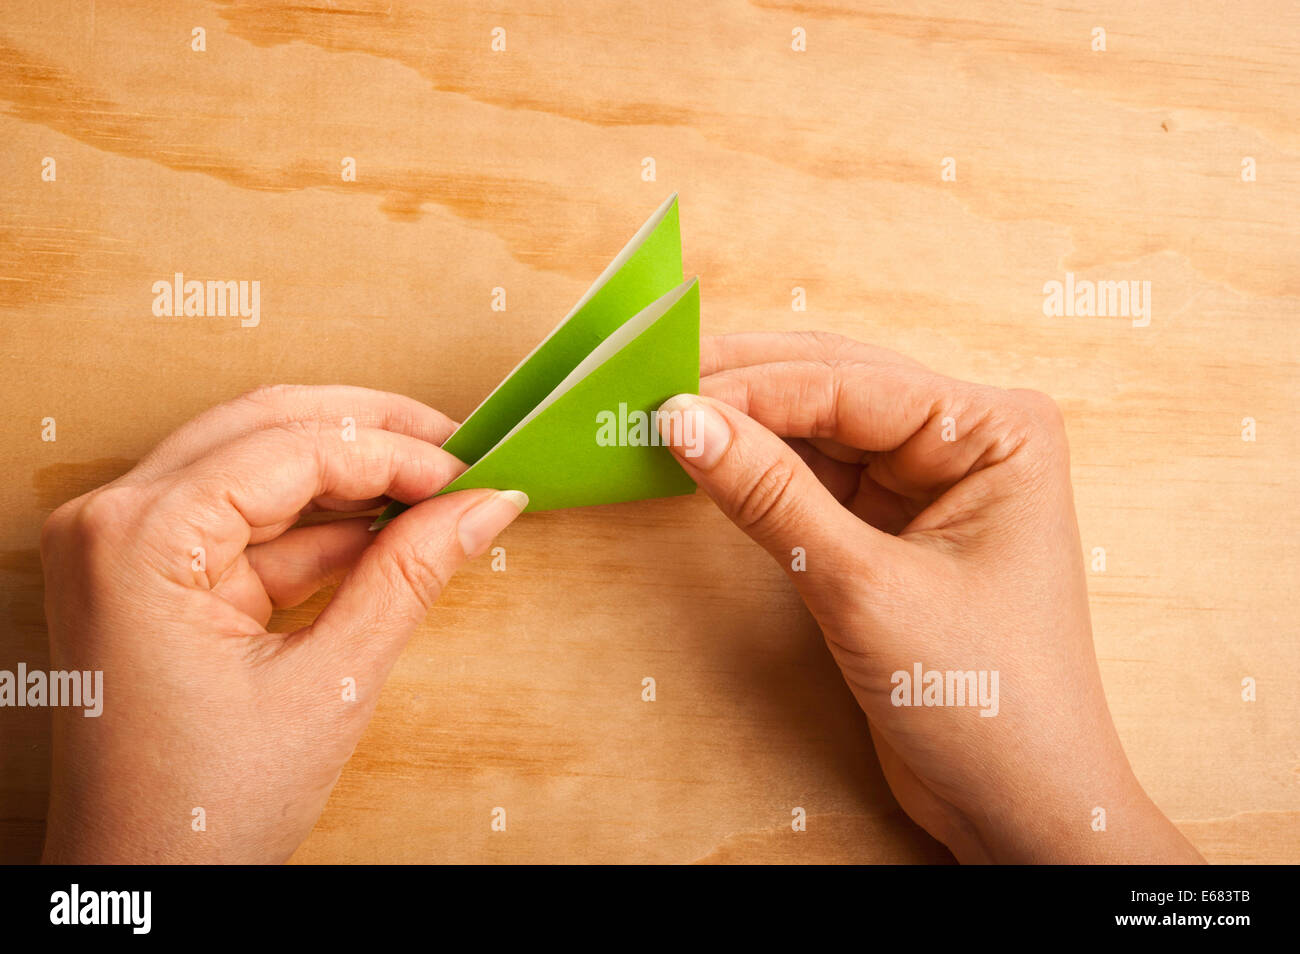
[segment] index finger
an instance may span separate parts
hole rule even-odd
[[[437,410],[403,395],[359,387],[338,385],[324,386],[277,385],[254,390],[203,412],[171,433],[121,480],[125,483],[141,484],[188,465],[223,444],[265,428],[298,422],[327,420],[341,425],[350,416],[358,427],[372,427],[402,433],[440,446],[456,427],[455,422]]]
[[[809,360],[790,360],[725,370],[701,379],[701,393],[725,401],[761,423],[779,436],[831,440],[862,450],[891,451],[898,448],[940,413],[954,391],[944,384],[959,384],[929,371],[898,365],[867,365],[854,362],[829,363]]]
[[[701,377],[726,370],[785,361],[811,361],[826,362],[852,360],[869,363],[905,365],[923,369],[920,363],[901,353],[833,333],[818,331],[796,331],[792,332],[753,332],[711,336],[701,338]]]
[[[854,362],[791,361],[745,367],[713,374],[701,381],[701,393],[734,406],[781,437],[829,440],[875,454],[867,465],[870,476],[889,490],[916,499],[932,497],[978,469],[1001,462],[1020,447],[1024,417],[1009,392],[955,380],[924,369],[903,364],[869,364]]]
[[[349,500],[364,500],[385,495],[411,504],[430,497],[466,468],[464,464],[437,446],[417,438],[373,428],[344,429],[318,423],[302,422],[264,429],[236,440],[162,479],[147,518],[166,524],[162,538],[186,537],[177,543],[180,554],[188,554],[193,544],[206,548],[209,579],[215,581],[249,544],[272,539],[291,527],[310,500],[323,495]],[[184,579],[194,578],[187,570]]]

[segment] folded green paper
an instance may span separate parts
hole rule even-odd
[[[661,442],[654,418],[656,408],[674,394],[699,391],[699,297],[697,280],[683,282],[677,202],[675,194],[649,219],[550,335],[511,373],[444,443],[443,448],[471,466],[439,493],[475,488],[520,489],[529,495],[529,512],[691,493],[695,486]],[[371,526],[377,530],[408,507],[394,501]]]

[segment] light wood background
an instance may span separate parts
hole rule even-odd
[[[58,503],[117,476],[169,431],[204,408],[265,382],[350,383],[403,392],[463,417],[551,327],[668,193],[679,190],[686,272],[701,275],[706,332],[820,327],[895,348],[953,375],[1052,392],[1067,414],[1084,548],[1105,547],[1109,565],[1090,579],[1098,651],[1113,713],[1141,781],[1211,861],[1300,861],[1300,659],[1296,508],[1300,165],[1300,7],[1288,2],[1003,3],[549,2],[483,4],[356,0],[226,2],[7,0],[0,15],[0,313],[5,479],[0,484],[0,668],[47,663],[37,542],[41,521]],[[506,532],[507,573],[480,561],[458,575],[396,668],[373,721],[298,861],[947,861],[948,853],[902,816],[882,780],[864,723],[807,616],[775,566],[699,497],[529,516]],[[49,739],[46,711],[0,710],[0,861],[34,860],[42,837]],[[150,285],[173,274],[263,282],[262,321],[153,318]],[[1044,318],[1042,285],[1069,272],[1095,280],[1150,280],[1154,319]],[[278,621],[296,627],[323,606],[324,594]],[[493,807],[508,808],[508,832],[489,832]],[[791,832],[791,807],[807,809],[808,832]],[[489,310],[493,287],[508,289],[508,312]],[[44,416],[57,418],[57,443],[38,438]],[[807,288],[808,312],[791,311],[792,287]],[[658,680],[657,702],[640,701],[642,677]],[[358,181],[341,182],[342,157],[356,158]],[[489,50],[494,26],[506,28],[507,51]],[[40,180],[43,157],[57,160],[57,182]],[[1257,679],[1258,701],[1241,700],[1242,678]],[[956,159],[957,181],[940,181],[942,158]],[[192,28],[206,29],[206,52],[190,50]],[[1242,182],[1244,156],[1256,159],[1258,181]],[[791,50],[793,28],[807,30],[807,52]],[[656,159],[657,182],[641,181],[645,156]],[[1107,30],[1106,52],[1090,49],[1095,26]],[[1242,441],[1244,417],[1257,420],[1258,440]]]

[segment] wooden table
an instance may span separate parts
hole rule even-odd
[[[1067,412],[1084,549],[1105,548],[1107,567],[1090,578],[1101,668],[1118,727],[1142,783],[1212,861],[1300,861],[1296,366],[1300,181],[1300,7],[1288,2],[1101,2],[1082,10],[1041,3],[518,3],[490,13],[473,4],[314,0],[310,3],[11,0],[0,15],[0,324],[6,477],[0,488],[0,669],[46,663],[37,532],[55,505],[120,474],[170,430],[202,409],[260,384],[345,382],[407,393],[463,417],[554,324],[651,210],[678,190],[687,272],[701,275],[706,332],[820,327],[892,347],[956,376],[1051,391]],[[458,575],[395,669],[373,721],[298,861],[943,861],[950,856],[899,812],[875,763],[865,724],[807,615],[774,565],[700,497],[528,516],[506,532],[507,572],[480,561]],[[0,860],[34,860],[42,837],[49,739],[46,711],[0,710]],[[261,281],[261,320],[154,317],[151,286],[179,271],[199,278]],[[1045,282],[1150,281],[1151,319],[1044,315]],[[295,628],[323,606],[324,594],[272,624]],[[57,419],[57,442],[39,439],[44,417]],[[495,807],[508,809],[506,832],[489,830]],[[791,831],[793,807],[807,810],[807,832]],[[641,701],[644,676],[657,680],[657,701]],[[495,287],[507,288],[507,311],[490,309]],[[793,288],[806,289],[807,311],[792,310]],[[1257,701],[1242,701],[1245,677],[1256,679]]]

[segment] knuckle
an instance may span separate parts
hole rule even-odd
[[[400,472],[402,468],[413,466],[408,462],[395,463],[390,455],[380,450],[366,453],[358,452],[357,471],[362,484],[368,487],[388,487],[392,481],[390,479]]]
[[[768,465],[741,495],[735,513],[736,521],[742,529],[749,530],[761,527],[770,529],[781,520],[791,508],[792,490],[795,480],[795,473],[787,461],[779,458]]]
[[[1046,420],[1061,420],[1062,416],[1059,406],[1051,396],[1043,392],[1030,389],[1019,389],[1014,392],[1025,407],[1038,416]]]
[[[97,533],[122,524],[129,521],[134,511],[138,493],[134,488],[123,486],[102,489],[92,494],[78,510],[75,521],[76,525]]]
[[[281,421],[274,426],[276,430],[299,439],[315,440],[322,433],[322,425],[318,419],[293,419]]]
[[[43,557],[64,545],[84,547],[117,534],[118,530],[131,524],[135,519],[138,492],[127,485],[103,488],[64,504],[55,510],[42,527],[40,547]]]
[[[434,603],[447,584],[446,574],[439,560],[416,540],[407,540],[397,546],[392,553],[392,565],[398,581],[409,589],[427,610]]]
[[[1042,392],[1020,389],[1010,392],[1011,400],[1007,415],[1007,430],[1012,446],[1009,456],[1014,465],[1028,474],[1066,474],[1068,479],[1069,450],[1063,414],[1054,400]]]
[[[859,344],[856,341],[838,333],[818,330],[796,332],[815,347],[825,358],[830,359],[843,357]]]
[[[1045,393],[1034,390],[1021,389],[1012,392],[1030,430],[1038,435],[1052,438],[1059,443],[1064,443],[1065,433],[1065,422],[1063,413],[1055,400]]]
[[[44,558],[51,554],[69,533],[76,518],[76,514],[81,504],[81,497],[63,504],[53,511],[42,525],[40,537],[40,552]]]
[[[322,442],[323,428],[320,421],[313,419],[286,419],[275,422],[265,433],[266,439],[281,452],[297,456],[322,458],[325,447]],[[254,440],[262,440],[260,435]]]

